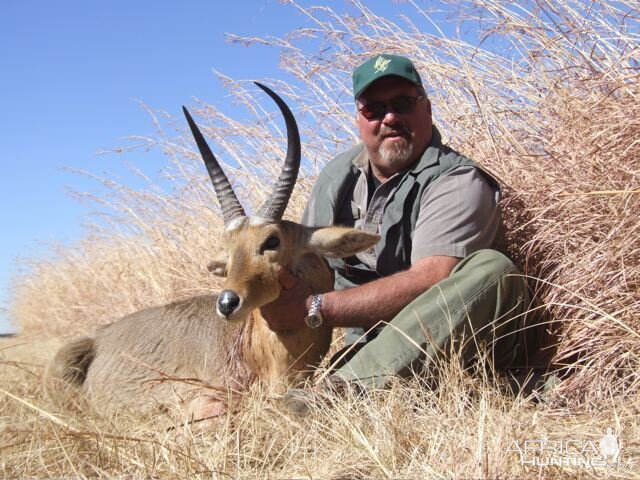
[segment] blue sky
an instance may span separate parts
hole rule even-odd
[[[226,32],[248,36],[281,35],[297,27],[308,26],[308,20],[294,9],[275,0],[252,0],[228,2],[193,0],[186,2],[155,0],[89,2],[77,0],[46,1],[4,0],[0,3],[0,158],[2,168],[0,178],[0,219],[4,234],[0,236],[0,307],[6,306],[8,285],[18,257],[44,255],[52,242],[72,242],[82,234],[82,225],[89,208],[68,195],[68,190],[85,191],[94,187],[86,179],[65,171],[65,167],[87,169],[100,174],[107,172],[126,175],[118,155],[95,155],[99,151],[123,145],[127,136],[153,134],[153,125],[137,100],[179,116],[180,106],[195,97],[222,105],[226,92],[213,73],[214,69],[236,79],[284,77],[278,70],[278,51],[268,47],[245,47],[228,43],[224,37]],[[392,18],[405,6],[390,2],[375,2],[376,10]],[[152,167],[154,161],[163,162],[153,154],[139,153],[126,160]],[[13,329],[0,310],[0,333]],[[345,8],[345,1],[328,2],[338,11]]]

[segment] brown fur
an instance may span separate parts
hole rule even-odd
[[[336,227],[313,229],[290,222],[254,225],[247,221],[238,228],[223,233],[224,253],[213,262],[212,271],[226,275],[224,289],[236,292],[242,299],[241,306],[226,319],[216,312],[217,295],[195,297],[179,302],[136,312],[98,330],[93,337],[71,341],[59,351],[48,370],[49,377],[78,386],[98,409],[131,408],[141,411],[178,404],[195,419],[224,412],[231,391],[244,389],[256,380],[265,382],[279,390],[307,379],[326,353],[331,341],[331,329],[325,326],[317,329],[304,328],[285,332],[272,332],[260,314],[258,308],[278,298],[281,288],[277,280],[277,267],[284,266],[306,281],[316,293],[332,289],[333,276],[321,255],[350,256],[377,243],[378,237],[351,229]],[[278,236],[278,249],[262,249],[267,238]],[[208,386],[203,391],[202,381]]]

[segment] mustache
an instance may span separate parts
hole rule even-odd
[[[412,132],[410,128],[404,125],[398,125],[392,127],[384,126],[381,128],[379,136],[383,138],[390,136],[401,134],[410,135]]]

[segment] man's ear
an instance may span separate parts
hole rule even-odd
[[[208,265],[207,268],[210,272],[217,276],[224,277],[226,276],[226,270],[228,259],[228,255],[226,251],[220,251]]]
[[[375,245],[380,239],[379,235],[369,233],[356,229],[344,227],[327,227],[316,229],[312,232],[308,243],[308,247],[324,256],[336,258],[342,258],[351,256],[357,253],[368,249]]]

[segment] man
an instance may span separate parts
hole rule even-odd
[[[303,223],[320,226],[335,224],[353,226],[382,236],[375,248],[345,260],[329,260],[336,274],[335,291],[318,296],[289,272],[282,272],[283,291],[279,299],[261,310],[273,330],[285,330],[306,321],[310,328],[322,323],[337,327],[349,327],[346,342],[350,347],[340,365],[329,378],[328,386],[348,383],[364,389],[383,388],[392,376],[409,374],[413,370],[428,367],[450,350],[451,341],[459,342],[464,361],[472,360],[481,344],[489,346],[494,366],[501,367],[524,363],[526,355],[526,312],[530,307],[530,295],[526,283],[509,259],[493,249],[499,240],[499,187],[495,180],[469,159],[442,144],[440,134],[432,124],[431,105],[414,64],[405,57],[379,54],[357,67],[352,76],[357,107],[357,123],[362,144],[334,158],[321,172],[304,214]],[[293,411],[303,411],[309,407],[304,391],[294,389],[284,399]]]

